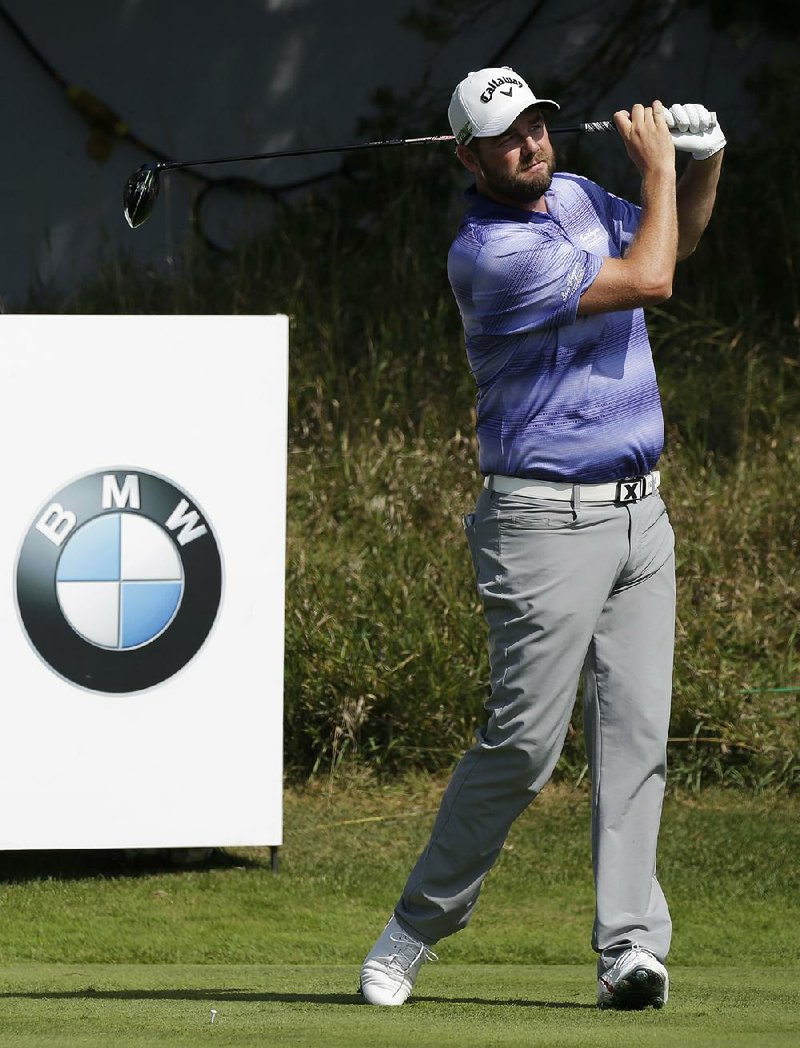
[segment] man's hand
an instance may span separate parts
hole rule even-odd
[[[614,113],[614,122],[630,158],[643,176],[660,171],[675,173],[674,145],[665,117],[665,111],[661,101],[655,100],[650,108],[637,103],[629,114],[626,110]]]
[[[706,160],[726,146],[726,139],[716,120],[716,114],[707,110],[703,105],[695,103],[674,104],[664,112],[665,120],[671,131],[673,143],[676,150],[690,152],[695,160]]]
[[[635,105],[629,115],[625,110],[615,113],[614,120],[630,157],[642,175],[642,213],[639,227],[623,258],[609,257],[604,259],[599,273],[580,298],[578,314],[582,315],[633,309],[665,301],[671,296],[678,241],[676,196],[675,151],[662,104],[656,100],[651,107]]]

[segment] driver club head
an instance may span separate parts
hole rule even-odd
[[[126,183],[123,196],[124,212],[125,217],[130,227],[135,228],[144,223],[151,213],[155,204],[159,191],[159,165],[155,163],[148,163],[141,167],[129,177]]]

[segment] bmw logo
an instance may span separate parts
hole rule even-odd
[[[20,617],[33,648],[53,672],[82,688],[105,693],[129,693],[151,688],[176,674],[200,650],[216,619],[222,592],[222,559],[212,528],[192,497],[167,478],[139,469],[110,469],[85,475],[55,492],[38,511],[22,542],[16,569],[16,594]]]

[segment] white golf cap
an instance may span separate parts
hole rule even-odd
[[[523,78],[509,67],[491,67],[472,72],[458,84],[452,96],[448,111],[449,122],[457,144],[466,144],[474,137],[487,137],[499,134],[506,130],[525,109],[534,105],[559,111],[560,106],[550,99],[538,99]]]

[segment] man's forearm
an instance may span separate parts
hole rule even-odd
[[[678,183],[676,195],[679,235],[677,257],[680,261],[692,254],[709,222],[714,206],[724,150],[720,150],[711,157],[705,160],[690,159],[685,170]]]
[[[581,296],[577,314],[581,316],[659,304],[671,298],[677,246],[676,191],[675,173],[674,168],[655,168],[645,173],[642,182],[642,211],[640,225],[623,258],[606,257],[595,280]]]
[[[635,265],[644,285],[653,287],[658,302],[670,297],[675,266],[678,237],[675,203],[676,195],[674,171],[656,171],[645,173],[642,182],[642,222],[625,256],[627,265]]]

